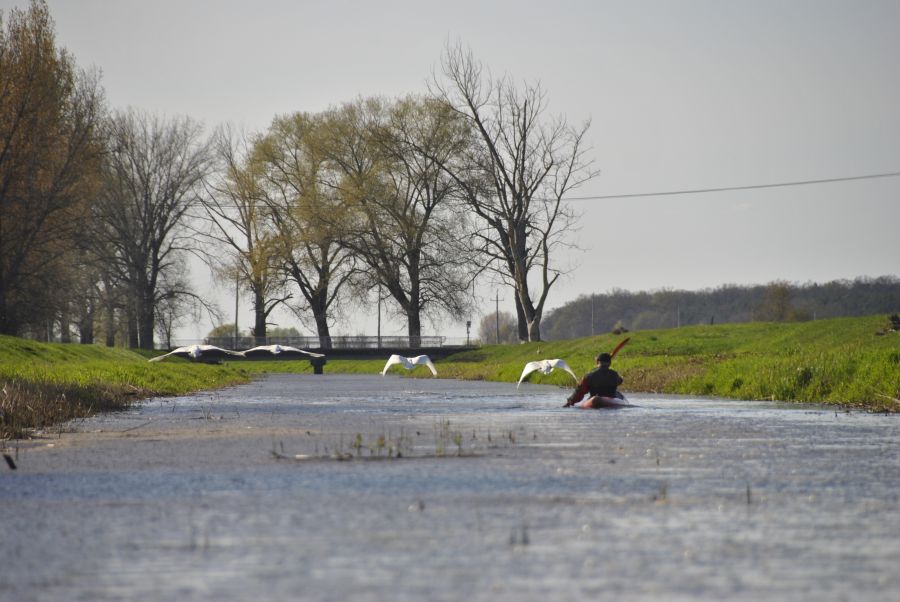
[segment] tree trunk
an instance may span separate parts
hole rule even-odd
[[[541,341],[540,325],[541,321],[541,317],[536,315],[533,320],[528,323],[528,333],[530,341]]]
[[[322,312],[315,312],[314,316],[321,349],[331,349],[332,347],[331,337],[326,314]]]
[[[138,323],[133,301],[129,301],[126,305],[127,337],[129,348],[135,349],[139,347],[139,334]]]
[[[421,320],[418,308],[409,310],[407,315],[408,319],[408,331],[410,348],[414,349],[421,347]]]
[[[409,344],[411,348],[417,348],[421,347],[421,306],[420,271],[421,253],[416,250],[410,250],[409,255],[409,260],[410,264],[408,270],[410,281],[410,291],[407,305],[404,309],[408,320],[408,326]]]
[[[80,320],[78,325],[79,331],[79,339],[81,344],[94,344],[94,309],[90,309],[86,315]]]
[[[254,291],[254,327],[253,332],[255,339],[255,345],[260,346],[266,344],[267,331],[265,306],[266,300],[262,293],[258,291]]]
[[[143,349],[153,349],[155,316],[154,313],[154,286],[149,284],[143,287],[138,296],[137,314],[136,318],[138,327],[139,346]]]
[[[312,295],[310,302],[310,307],[313,313],[319,339],[320,349],[332,349],[332,343],[328,321],[327,296],[327,286],[325,292],[318,291]]]
[[[515,304],[517,317],[517,326],[518,338],[520,342],[527,342],[529,339],[528,323],[526,319],[524,310],[521,303],[517,290],[514,289]]]
[[[60,343],[72,343],[71,334],[71,327],[68,304],[64,304],[67,306],[62,309],[60,316]]]
[[[540,325],[541,317],[540,312],[536,309],[532,300],[524,270],[519,270],[518,274],[523,275],[516,282],[517,289],[516,291],[517,311],[522,311],[519,315],[519,330],[520,340],[532,342],[540,341]],[[523,326],[525,336],[522,338]]]
[[[145,349],[154,349],[154,325],[155,323],[152,308],[148,311],[145,311],[140,320],[140,330],[139,334],[140,344],[140,348]]]
[[[104,317],[105,343],[106,347],[115,347],[115,342],[116,329],[115,324],[115,304],[110,300],[105,304]]]

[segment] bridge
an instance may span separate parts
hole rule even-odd
[[[478,347],[466,338],[455,338],[440,336],[422,336],[418,337],[400,336],[361,336],[338,336],[321,338],[316,336],[288,336],[266,337],[240,336],[207,337],[203,343],[227,349],[242,351],[258,346],[275,344],[320,352],[330,357],[357,358],[385,357],[390,354],[413,355],[427,354],[435,360],[451,354]]]

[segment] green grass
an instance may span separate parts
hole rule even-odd
[[[186,361],[175,359],[160,363],[148,363],[146,353],[94,345],[50,344],[3,336],[0,340],[0,381],[16,379],[31,383],[52,383],[64,385],[101,386],[116,384],[157,395],[172,395],[248,381],[250,373],[245,370],[236,370],[230,365],[193,364]]]
[[[440,377],[447,378],[516,382],[526,361],[548,358],[563,358],[580,375],[592,369],[597,352],[612,350],[625,335],[632,338],[616,357],[614,367],[625,378],[624,391],[686,394],[745,399],[829,403],[878,411],[900,411],[900,332],[883,332],[888,323],[886,315],[861,318],[846,318],[797,323],[757,323],[686,327],[615,335],[611,334],[564,341],[492,346],[451,356],[437,364]],[[379,372],[383,364],[373,361],[353,362],[332,360],[325,369],[332,372]],[[572,386],[573,379],[563,371],[555,371],[548,376],[532,373],[528,382]],[[429,377],[429,373],[422,367],[411,375]]]
[[[48,427],[69,419],[82,417],[98,411],[121,409],[140,399],[158,395],[175,395],[250,381],[252,371],[228,365],[193,364],[182,360],[153,363],[147,362],[147,353],[91,345],[49,344],[0,335],[0,439],[23,436],[29,429]]]
[[[900,410],[900,332],[884,332],[888,322],[886,315],[785,324],[759,323],[700,326],[630,333],[631,340],[615,358],[614,367],[625,377],[624,391],[672,393],[747,399],[773,399],[802,402],[820,402],[891,412]],[[24,436],[30,429],[45,427],[95,412],[121,408],[148,396],[175,395],[241,383],[267,372],[312,372],[308,361],[234,361],[219,365],[199,364],[177,359],[147,363],[147,353],[89,345],[44,344],[0,335],[0,438]],[[492,346],[457,354],[436,363],[441,378],[516,382],[526,361],[548,358],[564,358],[579,375],[593,368],[596,353],[610,350],[624,337],[610,334],[564,341]],[[380,374],[386,358],[367,360],[329,359],[324,372]],[[548,376],[532,373],[529,382],[571,387],[574,381],[564,372],[556,371]],[[396,367],[392,373],[415,377],[432,377],[426,367],[418,367],[410,373]]]

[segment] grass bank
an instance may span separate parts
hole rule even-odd
[[[625,377],[624,391],[684,394],[756,400],[772,399],[801,402],[822,402],[877,411],[898,412],[900,403],[900,332],[887,330],[891,323],[885,315],[859,318],[845,318],[796,323],[758,323],[699,326],[637,332],[619,336],[610,334],[564,341],[492,346],[453,355],[437,364],[440,377],[479,380],[516,382],[526,361],[548,358],[564,358],[579,376],[592,368],[598,351],[610,351],[625,335],[632,338],[616,357],[614,367]],[[326,372],[380,372],[384,360],[350,361],[330,360]],[[569,387],[573,382],[570,376],[558,370],[548,376],[533,372],[528,381]],[[426,368],[418,367],[413,374],[430,377]]]
[[[773,399],[802,402],[824,402],[876,411],[900,411],[900,332],[890,330],[887,315],[785,324],[761,323],[698,326],[630,333],[631,340],[617,356],[613,366],[625,377],[624,391],[716,396],[743,399]],[[45,344],[0,335],[0,439],[24,436],[30,429],[45,428],[98,411],[121,409],[143,398],[159,395],[175,395],[247,382],[257,374],[269,372],[312,372],[307,361],[233,361],[219,366],[179,360],[148,364],[146,353],[88,345]],[[564,358],[580,376],[593,367],[593,359],[599,351],[612,349],[623,337],[611,334],[564,341],[492,346],[450,356],[436,364],[441,378],[516,382],[526,361],[548,358]],[[367,360],[328,359],[325,373],[380,373],[386,358]],[[570,387],[573,379],[559,370],[547,376],[534,372],[528,381]],[[431,377],[426,367],[419,367],[409,375]]]
[[[123,409],[138,400],[157,395],[174,395],[250,381],[252,372],[229,365],[192,364],[182,361],[167,362],[163,364],[147,363],[147,354],[121,349],[107,348],[94,345],[48,344],[0,335],[0,439],[23,436],[28,430],[45,428],[100,411]]]

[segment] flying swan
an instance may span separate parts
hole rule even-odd
[[[381,373],[382,377],[386,374],[390,367],[396,364],[400,364],[405,368],[409,370],[413,369],[417,365],[424,365],[428,367],[434,376],[437,376],[437,372],[433,363],[427,355],[422,355],[410,358],[398,355],[391,355]]]
[[[220,359],[230,356],[243,357],[243,353],[224,349],[210,345],[191,345],[177,348],[166,354],[148,359],[152,362],[161,361],[170,356],[182,357],[194,361],[210,359]]]
[[[264,346],[258,346],[244,351],[243,355],[247,357],[260,357],[270,355],[280,358],[299,357],[324,357],[324,354],[311,352],[290,346],[285,346],[275,344]]]
[[[538,371],[545,375],[551,373],[556,368],[562,369],[568,372],[577,381],[578,379],[576,375],[564,360],[560,359],[545,359],[543,360],[528,362],[525,366],[523,371],[517,384],[517,388],[526,377],[533,372]]]

